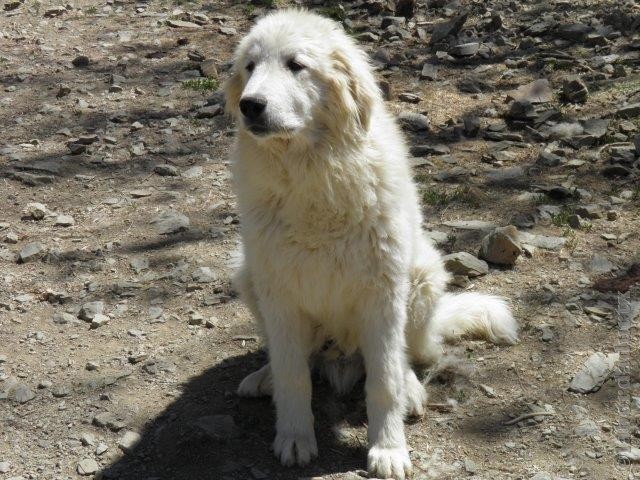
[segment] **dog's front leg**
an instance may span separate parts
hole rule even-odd
[[[405,379],[408,366],[405,354],[404,328],[406,317],[406,307],[400,295],[395,298],[380,299],[368,308],[367,323],[363,329],[361,346],[366,368],[366,400],[369,425],[368,434],[370,449],[368,455],[368,468],[371,475],[376,477],[402,480],[411,475],[411,464],[404,434],[405,392]]]
[[[312,390],[309,360],[311,345],[311,334],[310,327],[292,311],[278,306],[261,304],[265,320],[266,334],[268,338],[270,364],[273,386],[273,398],[277,412],[276,435],[273,447],[275,454],[286,467],[295,464],[304,465],[317,455],[317,445],[313,426],[314,420],[311,408],[311,398]]]

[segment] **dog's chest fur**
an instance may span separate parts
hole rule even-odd
[[[331,157],[326,155],[253,157],[247,160],[246,152],[240,156],[244,161],[233,166],[240,206],[243,237],[246,252],[256,270],[252,274],[260,276],[281,294],[287,294],[304,311],[315,318],[330,316],[337,317],[352,315],[358,303],[376,283],[387,281],[402,265],[397,236],[401,234],[401,218],[391,215],[390,196],[381,182],[384,176],[379,170],[384,167],[360,153],[349,157]]]

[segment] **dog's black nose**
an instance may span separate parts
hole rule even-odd
[[[242,113],[247,119],[253,121],[257,120],[264,111],[267,104],[266,100],[260,98],[254,97],[248,97],[240,100],[239,106]]]

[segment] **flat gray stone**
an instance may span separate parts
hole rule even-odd
[[[465,230],[490,230],[498,227],[498,225],[492,222],[477,220],[457,220],[455,221],[447,221],[443,222],[443,225],[453,228]]]
[[[188,229],[190,224],[189,218],[185,215],[176,211],[169,211],[160,214],[153,219],[150,223],[155,224],[158,233],[163,234],[171,234],[180,232]]]
[[[53,323],[56,324],[61,325],[77,322],[77,321],[74,316],[66,312],[56,312],[53,316]]]
[[[413,156],[417,157],[429,155],[442,155],[450,153],[450,149],[447,145],[441,144],[425,144],[421,145],[417,145],[410,148],[410,152]]]
[[[179,174],[179,170],[175,166],[168,164],[159,164],[154,167],[154,172],[161,176],[178,176]]]
[[[528,102],[532,104],[549,102],[553,100],[553,91],[551,88],[547,79],[539,79],[527,84],[523,85],[508,93],[507,98],[509,100],[513,100],[521,102]]]
[[[75,225],[75,221],[73,217],[70,215],[58,215],[56,218],[55,224],[56,226],[69,227]]]
[[[448,271],[449,271],[455,275],[464,275],[470,277],[474,277],[486,274],[489,271],[488,264],[484,261],[466,252],[457,252],[443,257],[443,260]]]
[[[234,419],[229,415],[213,415],[209,416],[204,416],[199,418],[195,421],[194,425],[208,436],[216,440],[223,440],[237,437],[240,433],[238,428],[235,423]]]
[[[201,27],[202,26],[195,23],[186,21],[171,19],[167,21],[167,25],[173,28],[190,29],[200,29]]]
[[[210,283],[218,280],[220,276],[209,267],[199,267],[194,270],[192,276],[193,280],[198,283]]]
[[[604,256],[599,254],[595,254],[588,263],[586,267],[590,273],[597,274],[605,274],[617,269],[617,266],[609,260]]]
[[[425,231],[424,233],[426,237],[430,239],[434,244],[439,245],[443,245],[449,242],[449,236],[447,233],[439,231]]]
[[[619,358],[619,353],[613,353],[606,355],[601,352],[596,352],[590,356],[581,369],[570,382],[569,390],[578,393],[590,393],[599,390],[603,383],[609,378],[613,371],[615,364]]]
[[[561,249],[566,243],[566,239],[562,237],[557,237],[538,235],[520,231],[519,234],[521,243],[548,250],[556,251]]]
[[[80,460],[77,466],[77,471],[79,475],[86,476],[92,475],[96,473],[100,468],[97,462],[94,459],[88,458]]]
[[[130,265],[135,272],[136,273],[140,273],[141,271],[149,269],[150,263],[149,264],[149,259],[145,257],[135,257],[130,260]]]
[[[449,53],[454,56],[459,56],[463,57],[470,56],[477,54],[480,48],[480,43],[476,42],[467,42],[469,43],[459,44],[452,47]]]
[[[108,323],[110,319],[108,316],[101,314],[96,314],[91,321],[90,329],[96,329]]]
[[[196,165],[188,169],[181,174],[185,178],[194,179],[192,178],[197,178],[201,176],[203,172],[203,168],[200,166]]]
[[[18,263],[26,263],[34,260],[40,257],[44,250],[43,246],[38,242],[33,242],[24,246],[20,252],[18,258]]]

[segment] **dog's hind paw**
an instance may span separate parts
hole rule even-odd
[[[404,480],[411,477],[412,472],[412,467],[408,451],[406,447],[384,448],[374,446],[369,450],[368,457],[368,472],[371,477],[388,479],[392,478],[396,480]]]
[[[272,378],[269,363],[258,370],[250,374],[243,379],[238,388],[237,393],[239,396],[246,397],[251,397],[272,396]]]
[[[406,376],[405,393],[406,397],[406,412],[408,416],[422,416],[424,413],[424,405],[426,404],[428,396],[425,388],[419,380],[413,370],[409,369],[409,370]]]
[[[315,434],[311,432],[307,434],[297,434],[277,433],[273,447],[275,455],[280,459],[281,463],[285,466],[292,466],[296,464],[301,466],[309,463],[311,459],[316,457],[318,452]]]

